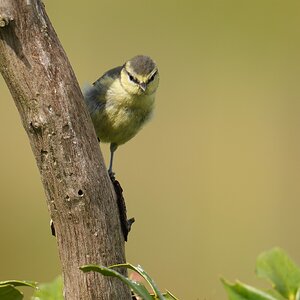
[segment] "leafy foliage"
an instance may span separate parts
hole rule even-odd
[[[297,292],[300,287],[300,269],[280,248],[276,248],[272,250],[262,254],[258,257],[257,262],[256,271],[258,276],[265,278],[271,281],[274,285],[274,289],[278,291],[282,296],[288,299],[294,299]]]
[[[300,269],[289,257],[284,251],[279,248],[274,248],[269,251],[263,253],[258,257],[256,265],[256,272],[258,276],[267,279],[272,283],[273,289],[267,291],[263,291],[240,282],[232,284],[222,279],[222,282],[226,290],[230,300],[300,300]]]
[[[8,285],[1,285],[0,288],[0,299],[7,300],[19,300],[23,299],[23,294],[17,289],[12,285],[6,284]]]
[[[248,285],[238,281],[232,284],[222,278],[222,282],[230,300],[300,300],[300,269],[289,257],[284,251],[279,248],[274,248],[259,255],[256,265],[256,272],[259,277],[266,279],[272,283],[272,289],[265,291]],[[179,300],[167,290],[164,294],[160,291],[151,277],[143,270],[141,266],[134,266],[127,263],[105,267],[97,265],[86,265],[79,268],[84,272],[98,272],[106,276],[110,276],[115,277],[127,284],[139,299],[148,300]],[[53,282],[40,284],[30,281],[8,280],[10,281],[0,281],[0,300],[23,300],[23,295],[16,287],[30,287],[34,289],[32,300],[63,300],[63,283],[60,275]],[[119,272],[120,268],[127,268],[137,273],[144,279],[151,289],[150,293],[143,283],[126,277]]]
[[[105,276],[111,276],[115,277],[119,279],[129,286],[133,292],[144,300],[151,300],[155,299],[164,300],[179,300],[168,291],[164,294],[160,292],[152,278],[143,270],[141,266],[136,267],[131,264],[127,263],[125,264],[113,265],[109,267],[105,267],[97,265],[86,265],[79,268],[83,271],[88,272],[93,271],[98,272]],[[151,294],[146,288],[143,283],[132,280],[126,277],[113,269],[118,268],[122,268],[120,267],[124,267],[130,269],[134,271],[143,277],[149,285],[153,293]]]
[[[55,280],[49,283],[42,283],[38,285],[36,289],[32,298],[32,300],[64,300],[63,295],[63,281],[61,276],[58,276]]]
[[[34,288],[36,288],[36,282],[25,281],[13,280],[9,280],[7,281],[1,281],[0,284],[0,299],[3,300],[22,300],[23,298],[23,293],[22,293],[15,287],[20,286],[28,286]]]
[[[168,291],[161,293],[151,277],[139,266],[136,267],[127,263],[125,264],[120,264],[107,267],[96,265],[90,265],[82,266],[80,269],[85,272],[89,272],[91,271],[98,272],[106,276],[112,276],[119,279],[129,286],[136,296],[141,297],[137,299],[152,300],[156,299],[161,300],[178,300],[175,296]],[[4,281],[0,282],[0,300],[23,300],[23,294],[15,287],[22,286],[26,286],[34,289],[32,300],[63,300],[63,282],[61,276],[58,276],[55,280],[49,283],[43,283],[39,284],[35,282],[11,280],[12,281]],[[116,270],[121,268],[125,268],[130,269],[139,274],[148,284],[152,291],[152,295],[146,288],[143,283],[135,281],[124,276]]]
[[[62,279],[59,275],[53,282],[40,284],[30,281],[22,281],[18,280],[0,281],[0,300],[23,300],[23,293],[15,287],[30,287],[34,289],[32,300],[63,300],[62,283]]]

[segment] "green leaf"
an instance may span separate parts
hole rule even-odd
[[[22,300],[23,298],[23,294],[17,289],[12,285],[6,284],[1,284],[0,287],[0,299],[3,300]]]
[[[279,300],[286,300],[286,298],[281,295],[277,290],[273,289],[269,290],[266,290],[268,291],[266,292],[275,298]]]
[[[141,275],[148,283],[153,291],[154,295],[154,298],[157,299],[164,300],[164,298],[162,294],[159,290],[155,283],[149,275],[144,271],[140,265],[139,265],[136,267],[131,264],[127,263],[123,264],[119,264],[110,266],[109,268],[125,267],[134,271]]]
[[[23,294],[17,289],[14,287],[21,286],[26,286],[34,288],[36,288],[37,284],[36,282],[30,281],[12,280],[8,280],[6,281],[0,281],[0,299],[3,300],[19,300],[23,299]]]
[[[138,296],[142,297],[142,299],[146,300],[150,300],[154,299],[152,297],[143,284],[134,281],[129,279],[116,271],[110,268],[105,267],[97,265],[86,265],[79,268],[84,272],[89,272],[91,271],[98,272],[106,276],[110,276],[118,278],[130,287]]]
[[[300,288],[299,288],[296,294],[295,300],[300,300]]]
[[[278,299],[267,293],[250,286],[247,285],[240,282],[236,282],[235,284],[231,284],[223,279],[221,279],[222,282],[226,290],[230,300],[278,300]]]
[[[62,277],[58,276],[55,280],[49,283],[45,283],[39,284],[32,298],[32,300],[64,300],[63,295],[63,284]]]
[[[167,291],[167,293],[163,294],[165,300],[180,300],[174,296],[171,292]]]
[[[38,283],[34,281],[18,280],[7,280],[3,281],[0,281],[0,286],[3,285],[7,285],[7,284],[15,286],[28,286],[34,288],[36,288],[37,284]]]
[[[297,292],[300,287],[300,270],[298,266],[294,263],[284,251],[279,248],[274,248],[269,251],[263,253],[258,257],[256,265],[256,271],[258,276],[269,279],[274,285],[274,288],[284,297],[291,300],[296,299]]]

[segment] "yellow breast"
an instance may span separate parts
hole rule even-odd
[[[107,91],[105,97],[105,104],[98,110],[94,112],[91,116],[98,136],[101,142],[106,142],[115,143],[119,145],[126,142],[136,135],[143,125],[150,117],[153,110],[155,94],[149,95],[136,95],[134,96],[127,93],[125,89],[121,85],[119,80],[113,82],[109,89]]]

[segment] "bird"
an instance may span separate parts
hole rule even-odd
[[[97,80],[91,85],[85,87],[83,91],[84,99],[93,123],[98,140],[105,143],[110,143],[110,161],[108,171],[109,175],[114,175],[113,168],[113,164],[114,154],[118,147],[133,138],[150,118],[153,112],[156,92],[159,84],[159,74],[157,65],[149,56],[143,55],[137,55],[127,61],[121,66],[116,67],[106,72]]]

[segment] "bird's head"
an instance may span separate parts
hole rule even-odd
[[[149,95],[155,93],[159,83],[159,78],[158,69],[154,61],[150,57],[142,55],[139,55],[134,57],[125,63],[121,71],[121,83],[124,88],[129,94],[136,95],[140,95],[144,94]]]

